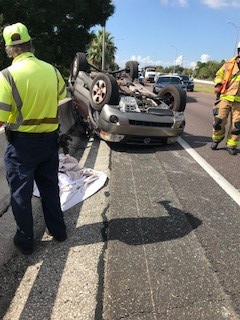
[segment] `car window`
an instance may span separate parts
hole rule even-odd
[[[176,83],[177,84],[181,83],[181,80],[178,78],[171,78],[171,83]]]
[[[185,75],[181,75],[182,79],[186,81],[189,81],[189,76]]]
[[[159,77],[157,81],[157,83],[170,83],[181,84],[181,80],[179,78],[175,77]]]
[[[157,79],[157,83],[162,83],[166,82],[166,79],[162,77],[160,77]]]

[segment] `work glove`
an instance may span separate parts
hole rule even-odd
[[[65,134],[63,134],[59,136],[58,140],[59,148],[62,148],[63,150],[64,155],[69,154],[69,141],[72,141],[72,139],[69,135]]]
[[[221,83],[219,83],[215,85],[214,91],[216,94],[221,92],[222,88],[223,88],[223,84]]]

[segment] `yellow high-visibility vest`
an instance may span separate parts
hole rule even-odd
[[[51,65],[43,61],[38,59],[31,52],[27,52],[21,54],[14,59],[11,66],[5,69],[0,72],[0,122],[7,122],[11,130],[25,132],[52,132],[58,128],[58,101],[66,98],[66,85],[59,71]]]

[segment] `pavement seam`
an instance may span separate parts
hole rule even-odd
[[[144,243],[144,239],[142,225],[140,229],[143,246],[144,256],[146,268],[148,280],[151,297],[152,306],[154,311],[153,314],[156,312],[156,308],[153,295],[153,287],[152,287],[150,274],[149,265],[146,252],[146,247]],[[138,215],[139,218],[141,218],[139,205],[137,197],[136,182],[133,172],[133,162],[131,157],[130,156],[131,164],[131,170],[132,180],[134,183],[134,193],[136,204]],[[157,319],[154,315],[155,320],[157,320]],[[142,224],[140,219],[140,225]]]

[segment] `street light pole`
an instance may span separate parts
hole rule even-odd
[[[105,50],[106,46],[105,42],[106,30],[106,22],[102,27],[102,70],[105,70]]]
[[[234,54],[233,53],[234,57],[236,55],[238,40],[239,34],[240,26],[239,26],[235,24],[230,21],[227,21],[227,23],[232,25],[237,31],[236,42],[235,41]]]
[[[174,69],[173,73],[175,73],[176,68],[176,64],[177,54],[178,48],[172,45],[171,47],[175,48],[175,56]]]

